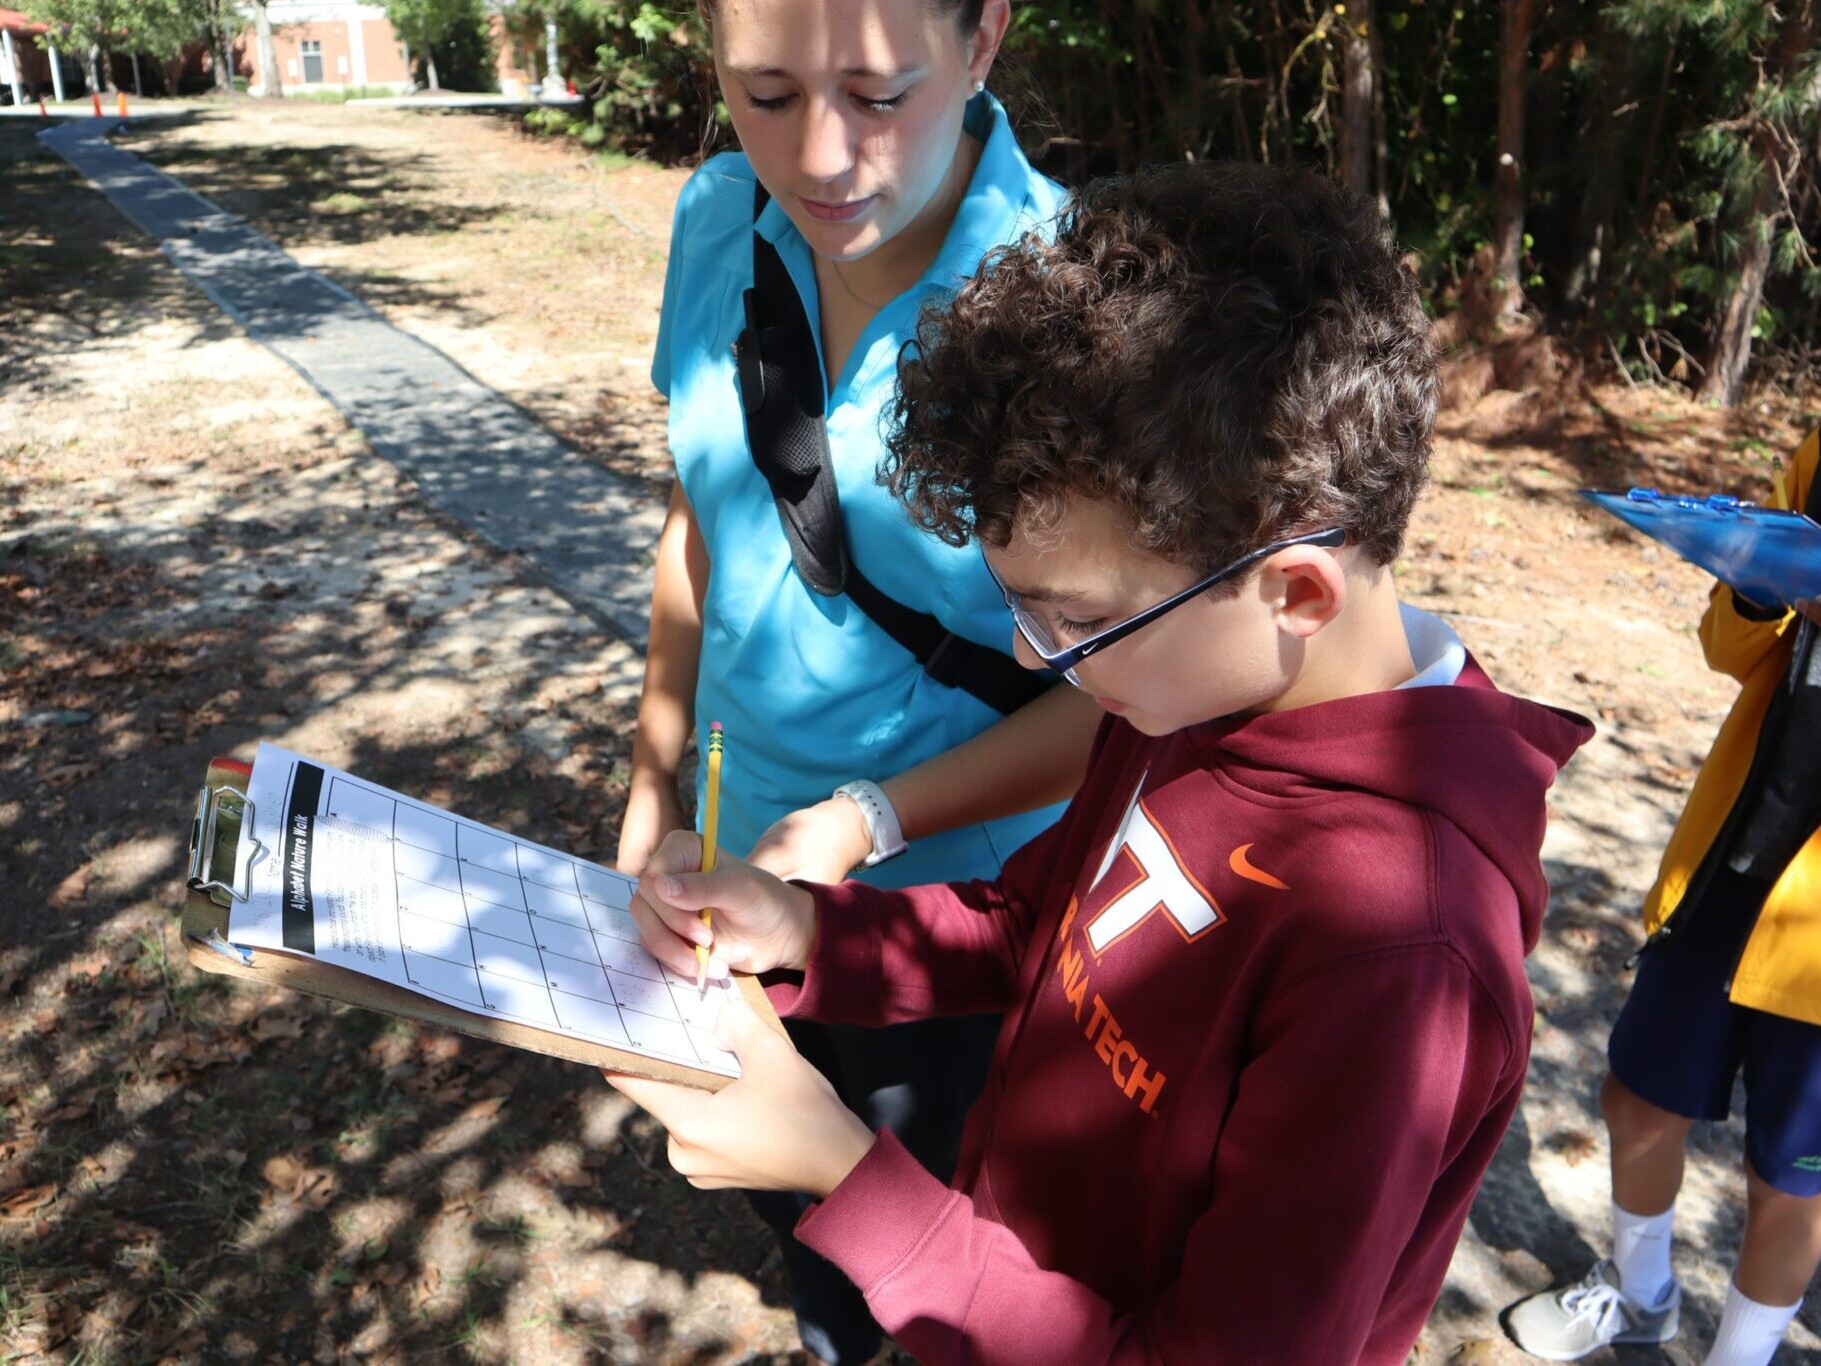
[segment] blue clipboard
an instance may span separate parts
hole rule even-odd
[[[1624,494],[1582,490],[1582,496],[1726,583],[1753,602],[1767,607],[1821,597],[1821,525],[1799,512],[1765,508],[1727,496],[1695,497],[1663,494],[1655,490],[1635,488]]]

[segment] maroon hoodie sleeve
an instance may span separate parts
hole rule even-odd
[[[767,992],[780,1015],[877,1027],[932,1016],[1005,1011],[1014,1001],[1020,965],[1064,827],[1058,822],[1012,854],[996,880],[886,890],[853,881],[831,886],[804,884],[816,898],[817,941],[802,983],[769,984]]]
[[[860,1287],[879,1322],[920,1361],[985,1363],[1194,1361],[1201,1364],[1402,1361],[1439,1288],[1475,1188],[1514,1102],[1513,1043],[1495,1008],[1459,956],[1444,944],[1423,943],[1347,959],[1274,991],[1257,1012],[1253,1054],[1239,1076],[1204,1210],[1188,1231],[1178,1280],[1154,1303],[1123,1314],[1081,1282],[1037,1265],[1015,1234],[930,1176],[886,1133],[840,1187],[799,1221],[799,1240],[839,1265]],[[1386,1296],[1400,1262],[1419,1290],[1394,1306]],[[1109,1153],[1108,1181],[1143,1182]]]

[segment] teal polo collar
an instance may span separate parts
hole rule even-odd
[[[983,143],[981,154],[962,201],[938,252],[912,291],[920,293],[932,288],[953,290],[973,274],[985,252],[1016,239],[1020,216],[1031,202],[1030,186],[1036,175],[1023,154],[1004,108],[990,92],[982,92],[970,100],[964,114],[964,128]],[[785,252],[787,246],[807,252],[808,247],[775,197],[768,202],[755,225],[759,234]]]

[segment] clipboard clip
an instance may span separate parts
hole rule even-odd
[[[1737,514],[1755,509],[1756,505],[1729,495],[1713,495],[1703,498],[1684,495],[1666,495],[1653,488],[1634,487],[1627,492],[1626,501],[1689,511],[1703,511],[1719,514]]]
[[[248,890],[242,891],[233,884],[234,872],[230,872],[228,882],[215,877],[215,857],[221,838],[219,823],[225,807],[231,802],[237,805],[237,810],[229,811],[245,829],[256,817],[256,804],[237,788],[225,785],[210,788],[205,785],[199,790],[197,809],[193,823],[187,883],[192,889],[205,892],[217,890],[225,892],[234,900],[245,901],[250,898],[251,859],[246,868],[239,871]]]

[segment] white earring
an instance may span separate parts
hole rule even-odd
[[[974,93],[977,95],[984,92],[985,84],[984,80],[977,80],[974,85]]]

